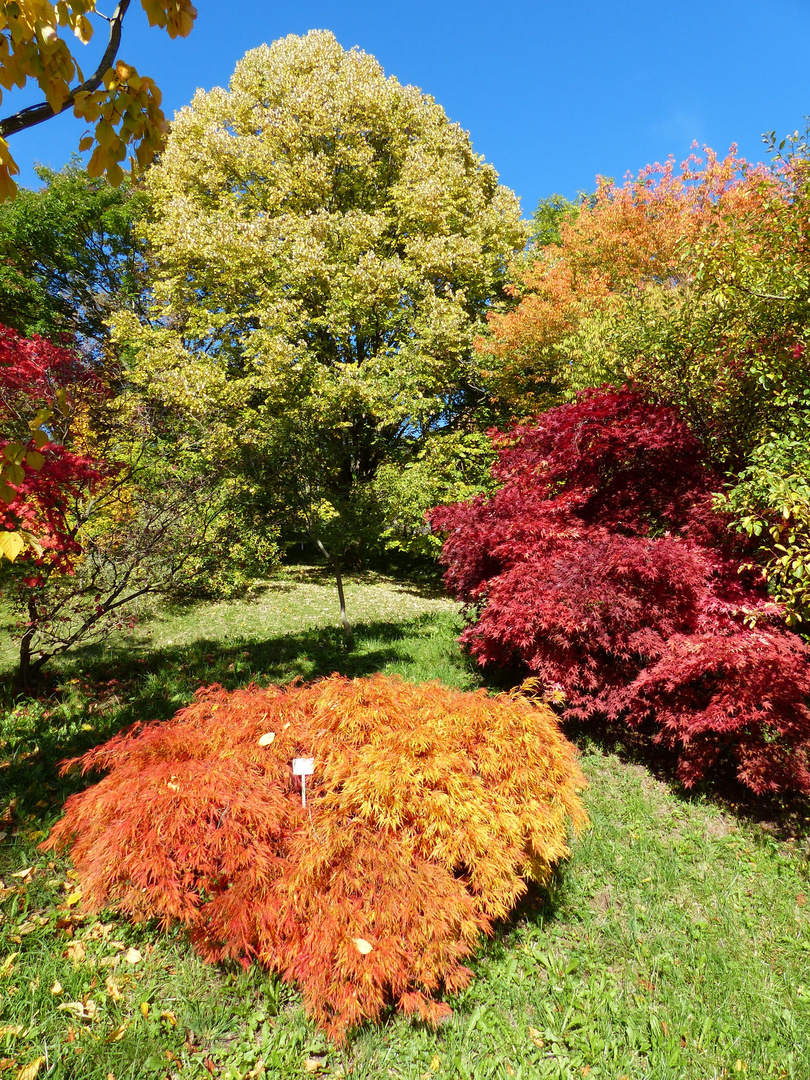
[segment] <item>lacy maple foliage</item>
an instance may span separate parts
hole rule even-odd
[[[504,485],[492,496],[433,510],[431,527],[447,536],[443,550],[446,586],[469,606],[473,619],[460,638],[483,665],[525,666],[564,699],[564,716],[585,719],[597,714],[635,727],[650,722],[655,738],[677,752],[679,778],[690,787],[711,768],[733,761],[738,779],[756,792],[810,788],[810,654],[801,639],[785,630],[782,609],[769,598],[758,575],[744,568],[743,538],[729,532],[727,520],[712,509],[712,493],[722,487],[699,443],[675,412],[626,387],[585,391],[575,403],[548,410],[536,423],[494,438],[501,451],[493,474]]]
[[[561,736],[552,712],[523,698],[459,692],[431,683],[415,687],[393,676],[353,680],[335,676],[310,685],[226,692],[216,686],[198,691],[195,701],[169,722],[138,725],[63,767],[108,773],[98,784],[70,798],[44,849],[69,847],[90,909],[112,904],[138,918],[158,917],[165,927],[178,920],[190,927],[195,946],[206,959],[255,960],[301,986],[308,1011],[333,1038],[342,1042],[349,1027],[377,1015],[392,996],[402,1010],[434,1023],[451,1011],[434,995],[466,987],[472,973],[463,963],[495,920],[505,917],[531,881],[546,883],[555,864],[568,855],[567,831],[588,821],[577,794],[584,783],[571,745]],[[296,757],[314,758],[304,806],[290,763]]]

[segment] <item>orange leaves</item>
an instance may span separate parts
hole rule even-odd
[[[649,289],[660,290],[665,298],[706,272],[704,254],[717,267],[717,252],[738,245],[770,201],[782,200],[779,183],[764,166],[752,166],[731,151],[723,160],[707,148],[703,159],[693,155],[677,169],[674,160],[652,164],[621,185],[599,179],[595,196],[581,204],[574,218],[560,223],[560,242],[534,248],[532,258],[515,264],[513,293],[521,298],[515,310],[490,316],[491,339],[478,341],[479,350],[492,355],[492,387],[523,417],[549,405],[564,383],[571,363],[581,365],[584,354],[598,346],[610,352],[611,333],[597,329],[612,314],[616,318]],[[603,371],[593,384],[604,382]],[[727,270],[734,269],[729,253]]]
[[[216,687],[198,692],[197,700],[168,723],[139,726],[80,758],[82,768],[109,772],[99,784],[70,799],[46,846],[71,846],[87,905],[115,904],[137,917],[186,922],[198,950],[209,960],[252,958],[301,985],[309,1012],[335,1039],[344,1039],[347,1028],[376,1016],[392,996],[403,1010],[435,1024],[450,1010],[433,996],[462,989],[472,975],[463,964],[493,920],[506,914],[525,888],[524,876],[545,882],[554,863],[567,856],[567,826],[586,821],[577,793],[583,782],[571,746],[561,737],[551,713],[524,700],[454,692],[434,683],[418,687],[384,676],[352,681],[335,676],[309,686],[225,692]],[[314,760],[305,809],[291,762],[303,756]]]

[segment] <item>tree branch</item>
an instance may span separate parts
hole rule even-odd
[[[94,92],[101,83],[106,72],[111,67],[120,46],[123,19],[132,0],[120,0],[110,20],[110,33],[107,47],[95,72],[90,78],[70,92],[66,100],[57,112],[47,101],[28,107],[0,121],[0,137],[5,138],[45,121],[73,106],[76,97],[80,92]]]

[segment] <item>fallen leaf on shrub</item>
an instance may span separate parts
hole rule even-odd
[[[372,951],[373,947],[368,941],[362,938],[356,938],[352,940],[359,952],[363,955],[367,955]]]
[[[28,1065],[22,1068],[16,1075],[15,1080],[33,1080],[39,1072],[40,1068],[45,1061],[44,1056],[36,1059]]]
[[[50,988],[50,992],[54,995],[59,995],[63,993],[63,988],[61,983],[57,979]]]
[[[265,747],[271,744],[274,740],[276,736],[274,732],[268,732],[261,736],[258,741],[259,746]]]
[[[140,951],[134,947],[130,947],[124,954],[123,959],[128,963],[134,965],[138,963],[142,960],[142,955]]]

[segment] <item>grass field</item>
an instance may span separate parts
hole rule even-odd
[[[40,698],[5,699],[0,710],[0,1076],[96,1080],[140,1078],[349,1076],[360,1078],[518,1077],[659,1080],[735,1077],[810,1078],[810,805],[798,799],[785,808],[736,805],[734,793],[685,795],[670,779],[666,762],[582,731],[572,733],[581,748],[592,828],[574,841],[572,858],[547,894],[529,896],[511,920],[481,946],[470,988],[451,1000],[453,1019],[437,1031],[390,1014],[383,1024],[362,1029],[340,1050],[330,1046],[305,1017],[297,991],[258,970],[205,965],[178,933],[161,934],[152,924],[134,926],[110,912],[86,916],[69,861],[43,856],[36,849],[79,779],[57,777],[56,762],[101,741],[133,720],[170,716],[203,681],[232,686],[342,673],[396,672],[413,681],[435,678],[465,690],[482,684],[479,675],[454,644],[460,625],[456,605],[415,585],[370,575],[347,583],[349,614],[356,623],[356,650],[347,655],[337,628],[333,585],[316,571],[286,572],[250,602],[199,605],[157,613],[133,636],[76,652],[55,666]]]

